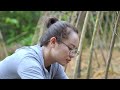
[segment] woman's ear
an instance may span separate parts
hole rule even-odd
[[[56,41],[56,37],[51,37],[50,42],[50,44],[53,48],[55,45]]]

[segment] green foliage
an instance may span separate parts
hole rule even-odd
[[[18,28],[19,28],[19,24],[18,20],[13,18],[13,19],[8,17],[5,19],[5,23],[8,24],[14,25]]]
[[[40,12],[38,11],[1,11],[0,14],[0,18],[1,16],[0,21],[1,21],[0,24],[0,29],[2,32],[4,39],[5,43],[7,43],[7,45],[8,45],[15,41],[16,42],[20,43],[24,45],[28,45],[28,44],[30,45],[32,38],[31,40],[33,33],[34,35],[35,28],[37,24],[38,20],[40,16]],[[22,34],[23,32],[27,32],[27,34],[23,34],[23,37]],[[17,36],[18,36],[20,35],[22,36],[18,38]]]
[[[22,39],[20,42],[22,45],[26,45],[27,46],[31,44],[32,43],[32,39],[33,35],[32,34],[28,36],[27,37]]]
[[[92,40],[88,40],[87,38],[84,38],[83,45],[82,49],[83,48],[84,49],[88,48],[90,44],[87,44]]]
[[[69,17],[71,14],[70,10],[69,12],[68,10],[64,15],[63,13],[61,20],[66,21],[68,21]]]

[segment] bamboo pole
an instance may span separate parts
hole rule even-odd
[[[75,21],[77,17],[76,18],[77,14],[77,11],[74,11],[71,18],[71,24],[75,26]]]
[[[97,12],[97,16],[96,21],[94,28],[94,30],[93,34],[90,48],[90,53],[88,61],[89,59],[89,63],[87,71],[87,79],[91,78],[90,77],[91,67],[92,61],[93,49],[95,36],[96,32],[97,32],[98,22],[100,18],[100,12],[101,11]]]
[[[79,11],[78,13],[78,17],[76,22],[75,27],[78,28],[78,24],[80,20],[80,18],[82,11]]]
[[[117,20],[116,19],[114,30],[112,36],[110,47],[109,55],[108,56],[106,69],[105,74],[105,79],[109,78],[108,77],[109,68],[111,61],[112,53],[115,41],[116,36],[115,33],[117,32],[118,22],[120,18],[120,13],[118,13]]]
[[[100,50],[102,55],[105,66],[106,66],[106,60],[104,54],[102,45],[102,41],[100,40],[102,40],[100,36],[100,31],[103,35],[103,30],[101,25],[101,21],[103,21],[103,12],[101,12],[101,15],[99,23],[100,27],[99,32],[96,34],[98,34],[98,38]],[[93,19],[93,15],[91,14],[93,24],[95,24],[94,20]]]
[[[100,64],[98,60],[97,53],[94,49],[94,53],[96,61],[98,66],[97,66],[99,69],[100,65]]]
[[[84,23],[82,31],[79,45],[78,50],[79,54],[80,53],[76,58],[75,69],[73,78],[75,79],[79,77],[79,73],[80,69],[79,71],[79,66],[81,58],[82,50],[82,44],[85,36],[87,24],[89,16],[89,13],[91,12],[87,11]]]

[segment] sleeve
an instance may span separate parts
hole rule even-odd
[[[44,77],[42,73],[43,72],[41,67],[40,64],[39,65],[35,58],[31,58],[27,57],[26,59],[25,57],[19,65],[17,70],[18,74],[19,75],[21,79],[44,79]]]
[[[54,77],[54,79],[69,79],[65,72],[64,73],[64,69],[62,65],[58,64],[58,68]]]

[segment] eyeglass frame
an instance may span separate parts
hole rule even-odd
[[[65,47],[66,45],[69,50],[69,55],[70,53],[75,55],[72,56],[76,56],[79,55],[79,51],[78,53],[77,49],[73,49],[63,42],[61,40],[61,43],[65,45]],[[72,50],[75,50],[75,52],[72,52]]]
[[[79,55],[79,50],[78,52],[76,48],[76,50],[74,49],[73,49],[63,42],[61,40],[60,42],[66,46],[67,46],[67,47],[69,50],[69,56],[72,50],[73,50],[77,51],[73,53],[76,55],[73,55],[74,57]],[[49,39],[48,42],[50,41]]]

